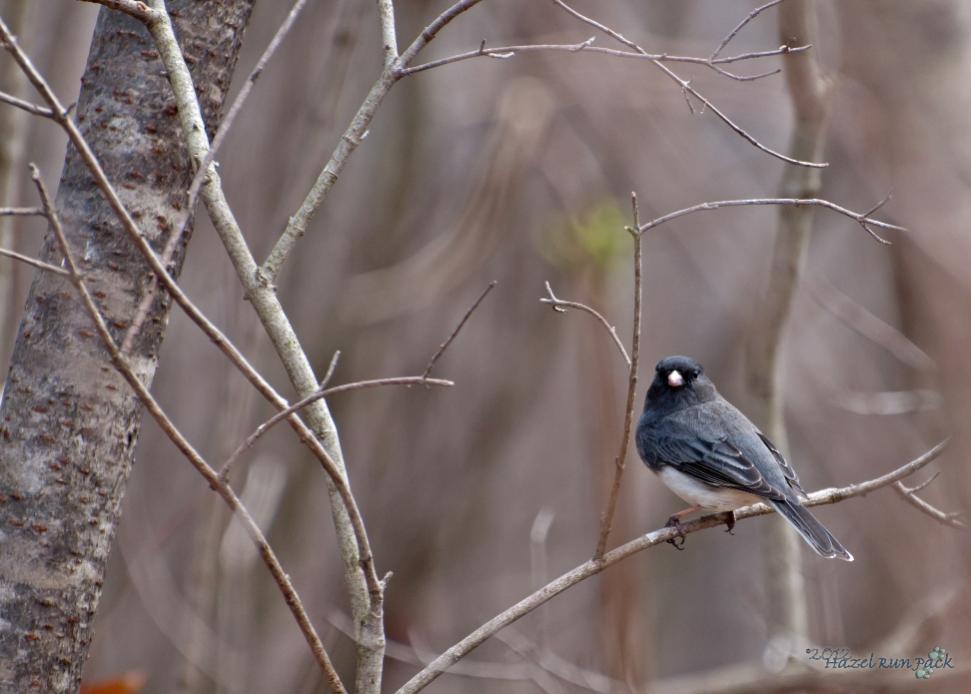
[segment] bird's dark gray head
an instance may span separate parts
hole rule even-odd
[[[654,378],[646,397],[645,407],[655,407],[667,409],[675,409],[708,401],[718,396],[712,383],[704,373],[704,369],[696,360],[686,356],[670,356],[661,360],[656,366]]]

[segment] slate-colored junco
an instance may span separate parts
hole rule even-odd
[[[805,496],[795,472],[778,450],[745,415],[720,396],[698,362],[686,356],[670,356],[658,362],[654,379],[648,391],[636,434],[638,452],[643,460],[673,492],[694,506],[672,516],[668,525],[679,526],[680,517],[701,508],[725,512],[730,532],[734,524],[734,509],[760,501],[768,502],[793,526],[807,543],[821,556],[852,561],[853,557],[830,532],[801,505],[800,498]]]

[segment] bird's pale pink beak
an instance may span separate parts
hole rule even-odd
[[[673,388],[678,388],[684,385],[684,379],[680,372],[676,370],[672,370],[669,374],[667,378],[667,382],[669,386]]]

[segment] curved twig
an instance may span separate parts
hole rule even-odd
[[[549,297],[540,298],[541,303],[549,304],[555,311],[563,313],[568,309],[573,309],[588,313],[597,319],[607,330],[629,369],[631,365],[631,359],[617,333],[615,326],[611,325],[603,315],[588,305],[578,302],[562,300],[555,296],[548,280],[544,283]]]
[[[743,206],[777,205],[802,206],[812,205],[826,208],[852,219],[863,227],[865,231],[879,242],[885,245],[891,245],[891,242],[877,235],[868,225],[880,228],[906,232],[907,228],[870,218],[868,213],[857,213],[824,199],[812,198],[752,198],[745,199],[714,201],[702,203],[670,213],[641,225],[639,229],[641,233],[664,223],[695,212],[712,210],[724,207]]]

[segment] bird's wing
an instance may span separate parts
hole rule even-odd
[[[784,475],[790,487],[792,488],[802,496],[805,497],[806,495],[800,484],[797,474],[782,454],[766,436],[758,431],[758,436],[771,453],[782,469]]]
[[[653,451],[658,462],[674,466],[678,470],[710,485],[734,488],[772,499],[786,499],[785,487],[794,473],[775,448],[771,447],[753,425],[739,413],[740,421],[734,414],[720,409],[714,410],[702,406],[689,408],[672,413],[665,418],[664,426],[649,433]]]

